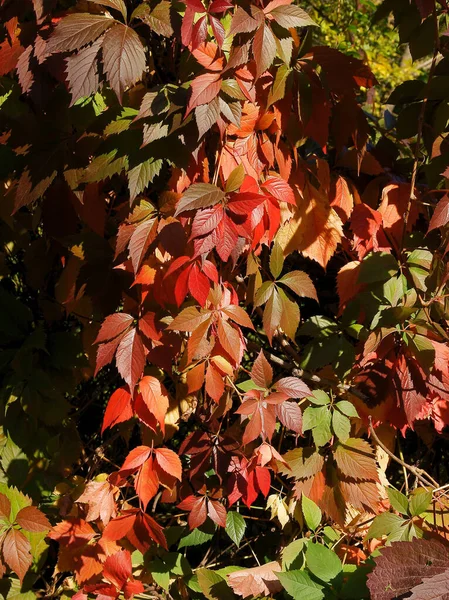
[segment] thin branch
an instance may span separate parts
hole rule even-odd
[[[369,415],[369,430],[371,435],[376,443],[387,453],[389,457],[400,465],[408,470],[426,487],[438,488],[439,484],[425,471],[412,465],[406,463],[395,455],[392,451],[387,448],[379,438],[376,433],[372,424],[372,419]]]

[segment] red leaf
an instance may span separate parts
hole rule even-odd
[[[286,181],[280,177],[270,176],[262,184],[262,188],[279,201],[281,201],[296,205],[295,197],[292,189]]]
[[[197,77],[192,81],[191,88],[192,91],[187,108],[186,116],[197,106],[211,102],[219,93],[221,88],[221,76],[216,73],[206,73]]]
[[[103,571],[104,577],[114,585],[119,590],[121,590],[126,582],[132,574],[132,569],[131,556],[129,552],[125,550],[122,550],[107,558],[104,564]]]
[[[446,195],[442,197],[435,208],[434,212],[430,221],[428,230],[429,232],[436,228],[441,227],[445,225],[449,222],[449,195]]]
[[[251,379],[260,387],[265,388],[269,388],[271,385],[273,377],[273,371],[271,366],[267,360],[262,350],[261,350],[258,356],[253,365],[251,372]]]
[[[287,377],[281,379],[275,383],[276,390],[285,394],[290,398],[303,398],[311,395],[312,393],[309,387],[300,379],[296,377]]]
[[[298,434],[302,434],[302,412],[300,407],[294,402],[284,402],[276,406],[276,415],[281,422],[286,428],[291,430]]]
[[[200,270],[197,264],[195,263],[190,271],[188,283],[189,290],[191,294],[198,302],[201,306],[205,305],[210,289],[210,284],[209,280]]]
[[[167,550],[167,542],[165,536],[163,532],[163,528],[151,517],[147,514],[140,513],[136,522],[136,535],[145,540],[148,539],[148,536],[154,541],[159,544],[165,549]]]
[[[121,539],[125,537],[133,527],[135,523],[137,515],[135,513],[131,514],[124,514],[110,521],[104,530],[102,539],[112,541],[116,541]]]
[[[171,450],[167,448],[158,448],[154,450],[156,460],[161,469],[181,481],[182,475],[182,465],[178,455]]]
[[[142,374],[145,364],[145,350],[140,336],[136,329],[132,328],[122,339],[118,347],[116,355],[116,364],[119,372],[130,388],[133,391]]]
[[[223,378],[213,366],[209,363],[206,373],[205,383],[206,385],[206,391],[211,398],[218,404],[224,392],[225,387],[224,383]]]
[[[217,501],[208,500],[208,510],[207,508],[208,515],[214,523],[215,522],[219,526],[226,527],[226,522],[227,512],[223,504]]]
[[[125,477],[140,468],[143,463],[147,460],[151,453],[151,448],[144,446],[138,446],[129,452],[120,470],[120,475],[125,476]]]
[[[100,343],[108,341],[120,335],[125,333],[127,329],[131,326],[133,319],[131,315],[124,313],[116,313],[106,317],[102,324],[97,337],[94,343]]]
[[[159,479],[153,467],[153,458],[151,457],[144,462],[137,475],[134,483],[136,491],[142,504],[142,507],[144,511],[146,510],[148,503],[156,494],[159,488]]]
[[[149,247],[156,237],[157,233],[158,222],[156,218],[152,218],[145,221],[139,225],[132,235],[129,244],[129,252],[135,274],[137,274],[144,259]]]
[[[47,518],[40,510],[33,506],[29,506],[21,509],[16,516],[16,521],[24,530],[34,533],[43,532],[47,532],[51,529],[51,525]]]
[[[96,534],[92,527],[83,519],[71,518],[64,521],[62,521],[52,528],[51,532],[48,535],[49,538],[59,542],[63,546],[68,546],[75,548],[86,545],[89,540],[93,538]]]
[[[257,31],[254,37],[252,48],[257,70],[256,78],[259,78],[272,64],[276,55],[276,43],[275,38],[268,24],[264,23]]]
[[[167,391],[160,381],[154,377],[150,376],[144,376],[139,383],[139,387],[143,400],[151,414],[155,417],[159,424],[163,433],[165,430],[165,418],[169,405],[169,400]]]
[[[117,424],[128,420],[133,417],[133,411],[131,402],[132,398],[128,388],[118,388],[111,396],[108,402],[103,420],[101,432],[102,434],[108,428],[112,427]]]
[[[11,508],[11,504],[9,499],[4,494],[0,493],[0,518],[3,518],[9,520],[10,518]]]
[[[18,575],[20,582],[22,582],[28,570],[32,563],[31,548],[30,542],[21,531],[14,529],[10,529],[7,533],[3,543],[3,558],[7,565]]]

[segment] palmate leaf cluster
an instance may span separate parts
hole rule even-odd
[[[295,0],[77,0],[1,0],[0,63],[0,381],[0,594],[5,598],[149,598],[188,599],[285,598],[375,600],[446,598],[449,587],[448,429],[449,423],[448,267],[449,179],[449,7],[445,0],[386,0],[382,2],[299,2]],[[408,57],[410,67],[394,73],[400,57]]]

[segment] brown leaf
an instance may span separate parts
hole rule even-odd
[[[127,25],[117,24],[105,34],[103,42],[103,56],[104,70],[108,80],[112,88],[116,93],[119,100],[121,103],[124,91],[140,79],[145,69],[145,54],[143,46],[137,33]]]
[[[276,562],[271,562],[257,567],[236,571],[227,575],[227,580],[229,585],[236,594],[244,598],[249,597],[266,596],[280,592],[283,588],[275,573],[281,571],[281,566]]]
[[[21,527],[27,531],[35,533],[38,532],[47,532],[51,529],[51,525],[47,518],[40,510],[33,506],[29,506],[21,509],[16,516],[16,521]]]
[[[3,545],[3,558],[6,563],[18,576],[20,581],[22,582],[28,570],[32,563],[31,548],[30,542],[21,531],[14,529],[10,529],[6,535]]]

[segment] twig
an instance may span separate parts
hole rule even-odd
[[[398,457],[384,445],[377,435],[372,424],[372,419],[369,415],[369,429],[370,433],[374,440],[388,455],[393,460],[408,470],[426,487],[438,488],[439,484],[427,473],[423,470],[412,465],[406,463]]]

